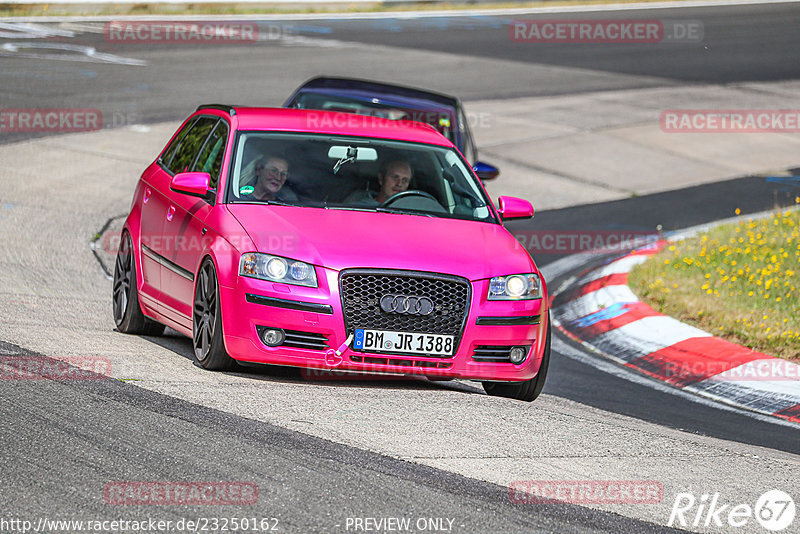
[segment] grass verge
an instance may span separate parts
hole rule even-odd
[[[646,262],[634,268],[629,277],[629,286],[638,297],[657,311],[698,327],[717,336],[768,354],[800,363],[800,209],[776,211],[771,217],[758,220],[742,218],[738,222],[717,227],[695,237],[675,242]]]
[[[465,10],[521,9],[548,7],[660,2],[664,0],[550,0],[485,2],[478,0],[443,2],[435,0],[415,0],[384,3],[380,1],[364,2],[316,3],[312,0],[289,3],[272,3],[268,0],[257,3],[238,3],[234,0],[211,3],[195,3],[173,4],[138,2],[125,2],[111,3],[100,0],[86,0],[86,4],[12,4],[0,2],[0,17],[72,16],[181,15],[254,15],[299,14],[363,13],[386,12]]]

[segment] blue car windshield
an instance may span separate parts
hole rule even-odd
[[[421,109],[404,106],[395,106],[363,99],[351,98],[344,96],[306,92],[299,95],[290,106],[294,108],[345,112],[378,117],[394,120],[408,120],[426,123],[432,126],[448,138],[451,142],[456,143],[455,135],[456,121],[454,109],[450,108],[431,108]]]
[[[423,216],[453,218],[499,223],[481,186],[457,151],[453,148],[427,144],[372,138],[318,134],[284,133],[254,131],[238,133],[232,169],[228,180],[227,202],[286,204],[309,207],[396,212]]]

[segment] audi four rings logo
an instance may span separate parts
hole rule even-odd
[[[428,315],[432,313],[434,306],[433,302],[429,298],[424,297],[397,295],[388,294],[383,296],[380,300],[380,307],[384,312],[391,313],[418,315]]]

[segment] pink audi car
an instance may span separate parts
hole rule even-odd
[[[284,365],[315,369],[422,375],[437,381],[453,378],[481,380],[488,394],[530,401],[538,396],[545,382],[550,350],[550,325],[546,285],[530,255],[502,225],[505,220],[533,217],[533,207],[525,200],[501,196],[496,208],[466,160],[448,139],[426,124],[333,112],[202,105],[183,123],[156,160],[143,172],[135,191],[131,211],[125,222],[114,271],[113,312],[117,328],[124,333],[158,335],[166,325],[192,338],[195,356],[204,369],[229,370],[238,362]]]

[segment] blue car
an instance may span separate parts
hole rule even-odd
[[[447,95],[414,88],[357,79],[326,77],[317,77],[311,79],[297,89],[283,106],[289,108],[337,111],[400,120],[412,120],[429,124],[446,136],[462,153],[471,164],[481,181],[494,180],[500,172],[495,166],[479,161],[474,141],[466,115],[459,99]]]

